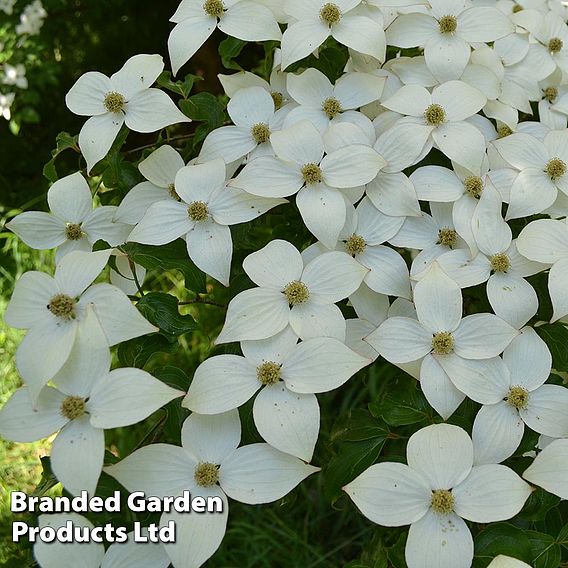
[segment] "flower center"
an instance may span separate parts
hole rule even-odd
[[[455,16],[449,15],[445,15],[440,18],[439,22],[439,26],[440,32],[444,34],[451,33],[455,32],[457,28],[457,20]]]
[[[507,125],[504,124],[499,127],[497,131],[498,135],[498,138],[503,138],[508,136],[512,134],[513,130]]]
[[[563,176],[566,172],[567,167],[565,162],[559,158],[555,157],[550,160],[547,164],[546,168],[546,172],[551,180],[556,180]]]
[[[457,233],[454,229],[446,228],[441,228],[438,233],[438,239],[437,244],[441,244],[451,249],[456,246],[458,237]]]
[[[529,392],[524,388],[520,386],[515,386],[510,388],[506,398],[506,402],[512,406],[517,409],[524,409],[527,407],[529,398]]]
[[[50,301],[47,305],[47,308],[54,316],[67,320],[75,319],[75,300],[69,296],[64,294],[57,294],[56,296],[52,297]]]
[[[309,163],[304,165],[301,169],[301,173],[303,177],[304,181],[306,185],[313,185],[322,181],[322,172],[318,164],[313,163]]]
[[[523,7],[521,5],[517,4],[515,4],[512,9],[513,14],[514,13],[517,13],[523,10]]]
[[[194,472],[194,478],[197,484],[202,487],[209,487],[214,485],[218,482],[219,476],[218,472],[219,470],[219,466],[215,464],[208,462],[202,462],[197,465]]]
[[[267,142],[270,137],[270,131],[268,125],[265,123],[258,123],[253,125],[251,129],[251,133],[253,138],[257,144],[261,144]]]
[[[455,499],[450,490],[432,490],[431,506],[433,510],[437,513],[444,514],[449,514],[453,512],[455,503]]]
[[[479,199],[483,190],[483,181],[480,177],[476,176],[468,176],[464,181],[465,190],[474,198]]]
[[[329,97],[323,102],[322,107],[323,110],[330,120],[339,114],[342,110],[341,104],[337,99],[333,97]]]
[[[554,103],[558,95],[558,89],[555,87],[547,87],[544,91],[544,99],[551,103]]]
[[[424,112],[424,117],[428,125],[437,126],[443,123],[445,119],[446,114],[444,108],[437,104],[430,104]]]
[[[208,208],[206,203],[201,201],[196,201],[189,204],[188,209],[188,214],[190,218],[194,221],[199,222],[206,220],[208,216]]]
[[[282,106],[284,101],[283,94],[279,92],[274,91],[270,93],[274,103],[275,109],[275,110],[279,110]]]
[[[292,306],[304,303],[309,297],[309,291],[307,287],[303,282],[297,281],[292,281],[286,285],[283,291],[284,295],[287,297],[289,305]]]
[[[72,241],[80,240],[83,236],[80,222],[79,224],[67,223],[65,230],[65,235],[68,240],[74,240]]]
[[[354,234],[348,238],[345,242],[345,247],[348,253],[349,254],[354,257],[359,254],[363,253],[366,247],[366,242],[364,238],[359,235]]]
[[[125,103],[125,99],[123,95],[117,92],[112,92],[106,93],[104,100],[104,105],[107,111],[113,113],[117,113],[122,111],[124,107]]]
[[[67,396],[63,401],[60,408],[60,412],[62,415],[70,420],[73,420],[79,418],[85,414],[86,408],[86,402],[83,398],[75,396]]]
[[[563,42],[560,38],[556,37],[552,38],[551,38],[548,44],[548,50],[552,53],[558,53],[563,47]]]
[[[493,272],[505,273],[509,270],[510,266],[510,260],[508,256],[504,253],[499,253],[494,255],[490,258],[491,268]]]
[[[223,15],[224,10],[224,6],[222,0],[205,0],[203,7],[204,12],[208,15],[217,18]]]
[[[434,334],[432,340],[432,347],[435,354],[446,355],[452,353],[454,349],[454,338],[450,332],[443,331]]]
[[[341,12],[339,8],[336,4],[332,3],[327,3],[320,9],[320,17],[324,22],[330,26],[336,24],[340,21],[341,17]]]
[[[180,203],[181,199],[176,190],[175,184],[171,182],[168,186],[168,191],[170,196],[174,199]]]
[[[257,369],[257,377],[259,381],[264,385],[272,385],[276,383],[280,380],[281,376],[281,365],[272,361],[268,361],[261,364]]]

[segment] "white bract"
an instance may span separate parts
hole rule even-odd
[[[526,480],[534,484],[543,488],[547,491],[564,499],[568,499],[568,439],[559,439],[553,441],[544,448],[537,456],[529,468],[524,471],[523,476]]]

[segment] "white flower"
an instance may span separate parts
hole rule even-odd
[[[354,9],[360,4],[362,0],[336,0],[330,3],[323,0],[288,0],[284,6],[284,10],[297,21],[290,23],[282,38],[282,69],[286,69],[291,64],[307,56],[314,51],[330,36],[340,43],[366,55],[370,55],[380,61],[384,60],[386,48],[384,30],[377,22],[368,17],[359,15]]]
[[[244,357],[226,354],[209,358],[197,368],[189,390],[182,404],[191,410],[203,414],[216,414],[236,408],[245,403],[261,389],[254,401],[253,414],[256,427],[261,436],[276,449],[300,458],[307,462],[311,461],[320,426],[320,411],[315,393],[326,392],[339,387],[370,361],[358,355],[337,340],[330,338],[314,338],[297,344],[298,337],[288,326],[281,332],[266,340],[240,342]]]
[[[541,94],[541,98],[538,103],[538,114],[540,122],[548,126],[553,130],[561,130],[566,128],[568,119],[566,102],[568,101],[568,86],[562,83],[562,72],[558,69],[551,76],[540,82]]]
[[[432,15],[419,13],[402,14],[386,29],[387,44],[405,48],[424,46],[425,63],[439,82],[460,78],[470,58],[470,46],[477,43],[490,42],[506,36],[514,31],[514,27],[510,20],[496,8],[483,6],[471,7],[464,1],[449,2],[445,0],[431,0]]]
[[[98,72],[88,72],[81,76],[67,94],[65,99],[68,108],[76,114],[90,117],[82,127],[79,136],[79,145],[87,163],[87,169],[89,173],[96,163],[105,157],[123,124],[132,130],[144,133],[156,131],[176,123],[191,122],[176,106],[170,98],[162,90],[150,88],[165,66],[160,55],[137,55],[130,58],[121,69],[109,78]]]
[[[28,442],[41,439],[59,431],[52,445],[50,463],[55,474],[69,492],[75,495],[86,489],[93,496],[103,464],[104,452],[104,429],[123,427],[139,422],[164,405],[184,393],[168,386],[140,369],[123,368],[110,371],[111,357],[106,338],[92,308],[88,308],[84,324],[78,332],[75,344],[65,364],[53,378],[57,388],[46,386],[38,395],[34,405],[29,388],[23,387],[15,392],[0,412],[0,432],[4,438],[19,442]]]
[[[175,188],[175,178],[179,170],[185,166],[183,159],[175,149],[168,145],[160,147],[139,163],[138,168],[147,181],[139,183],[128,192],[118,207],[115,214],[115,220],[134,225],[140,221],[150,206],[159,201],[168,200],[179,200]]]
[[[138,311],[123,292],[114,286],[104,283],[91,285],[105,266],[112,251],[106,250],[93,253],[77,251],[67,254],[57,265],[54,278],[37,271],[25,272],[17,282],[14,292],[4,314],[4,320],[10,326],[29,330],[18,348],[16,355],[17,368],[28,386],[32,401],[36,400],[42,388],[61,368],[67,360],[75,342],[78,330],[84,323],[88,307],[93,306],[94,312],[105,334],[109,346],[143,335],[157,331]]]
[[[392,363],[405,363],[424,358],[420,374],[421,387],[430,404],[445,418],[451,415],[464,398],[457,390],[478,402],[485,403],[487,399],[486,383],[502,381],[507,372],[504,363],[498,356],[519,333],[503,320],[492,314],[473,314],[462,319],[462,295],[459,286],[443,272],[435,261],[428,271],[416,285],[414,291],[414,299],[418,320],[405,317],[390,317],[365,339],[385,358]]]
[[[20,64],[13,66],[7,63],[4,66],[4,74],[3,83],[7,85],[14,85],[22,89],[26,89],[28,86],[28,81],[25,75],[26,71],[24,65]]]
[[[345,321],[340,310],[335,304],[355,291],[362,282],[367,270],[345,253],[334,251],[323,254],[304,265],[302,257],[296,248],[288,242],[277,239],[267,244],[264,248],[246,257],[243,263],[244,271],[258,287],[244,291],[233,298],[229,304],[225,324],[215,343],[224,343],[234,341],[266,339],[276,334],[289,325],[302,340],[317,337],[333,337],[343,342],[345,335]]]
[[[11,107],[14,101],[15,93],[10,93],[4,94],[0,93],[0,116],[9,121],[11,117]]]
[[[199,268],[228,287],[233,247],[229,226],[249,221],[287,200],[253,196],[239,189],[226,187],[226,168],[224,162],[219,159],[207,163],[183,167],[178,172],[175,179],[175,189],[181,201],[169,200],[159,201],[150,206],[145,215],[129,236],[127,240],[144,244],[159,245],[168,243],[182,236],[186,239],[189,256]]]
[[[164,496],[175,496],[188,489],[193,496],[218,497],[223,501],[223,513],[198,515],[172,512],[162,514],[160,524],[165,525],[172,519],[176,524],[176,544],[163,544],[175,568],[198,568],[218,549],[225,534],[229,505],[227,497],[249,504],[269,503],[281,498],[307,477],[320,469],[288,454],[283,453],[263,443],[238,447],[242,435],[238,411],[232,411],[212,416],[193,414],[184,422],[181,433],[182,447],[165,444],[148,445],[136,451],[117,464],[104,469],[130,491],[144,491],[147,495]]]
[[[454,425],[438,424],[421,429],[410,437],[407,447],[407,465],[393,462],[383,462],[372,466],[344,488],[361,512],[373,522],[387,526],[410,525],[404,556],[409,568],[470,568],[473,557],[473,538],[464,519],[477,523],[487,523],[511,518],[520,511],[531,492],[531,488],[513,470],[501,465],[473,466],[473,448],[471,440],[464,430]]]
[[[559,439],[553,441],[544,448],[537,456],[531,465],[523,472],[523,478],[530,482],[543,488],[547,491],[564,499],[568,499],[568,439]]]
[[[131,229],[130,225],[113,221],[117,208],[113,206],[102,206],[94,209],[89,186],[81,173],[77,172],[55,182],[48,191],[47,198],[51,213],[35,211],[21,213],[5,225],[15,233],[29,246],[35,249],[49,249],[57,247],[56,262],[74,250],[90,252],[95,242],[101,239],[112,246],[123,244]]]
[[[277,21],[270,10],[256,2],[248,0],[183,0],[170,20],[176,24],[168,39],[168,47],[174,75],[191,58],[217,27],[227,35],[246,41],[280,40],[281,34]]]
[[[13,8],[17,0],[0,0],[0,10],[4,11],[6,14],[11,15],[13,11]]]
[[[488,566],[488,568],[531,568],[529,565],[515,558],[510,557],[502,555],[497,555],[491,562]]]
[[[522,230],[517,240],[517,246],[520,253],[528,259],[538,262],[552,264],[549,274],[548,287],[554,311],[552,322],[568,315],[568,229],[567,220],[561,221],[544,219],[534,221]]]
[[[138,291],[138,284],[143,284],[146,274],[146,269],[142,266],[137,264],[130,260],[127,254],[122,252],[114,248],[113,254],[115,261],[115,266],[116,270],[110,267],[110,283],[120,289],[127,295],[135,295]]]

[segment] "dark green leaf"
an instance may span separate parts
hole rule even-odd
[[[160,352],[165,353],[173,353],[177,350],[178,346],[177,342],[172,343],[164,336],[160,334],[152,334],[152,335],[136,338],[120,344],[117,352],[120,363],[126,367],[132,367],[143,368],[153,354]]]
[[[222,61],[223,66],[227,69],[232,69],[241,70],[242,68],[239,64],[233,61],[241,52],[247,43],[248,42],[231,37],[226,37],[219,45],[218,51]]]
[[[534,328],[541,338],[545,341],[551,352],[553,360],[553,368],[559,371],[568,371],[568,328],[559,322],[551,324],[545,324]]]
[[[560,547],[552,536],[547,534],[534,531],[526,531],[526,534],[532,546],[533,558],[533,562],[530,564],[535,568],[558,568],[561,560],[561,551]]]
[[[180,315],[178,307],[178,300],[175,296],[162,292],[152,292],[143,296],[137,304],[139,311],[152,323],[160,328],[160,330],[169,335],[178,336],[198,328],[197,324],[191,315]]]
[[[180,107],[183,112],[193,120],[204,123],[196,129],[193,142],[195,146],[201,142],[207,135],[211,131],[223,125],[224,117],[223,109],[217,98],[212,94],[203,92],[192,96],[185,100],[180,100]]]
[[[171,78],[171,73],[168,71],[163,71],[157,79],[157,85],[180,95],[186,100],[189,95],[195,82],[202,80],[202,77],[191,74],[186,75],[184,79],[174,82]]]
[[[493,558],[501,554],[513,557],[528,563],[531,563],[533,556],[531,543],[525,531],[508,523],[496,523],[491,525],[476,536],[473,568],[483,568],[487,566]]]
[[[369,404],[369,409],[374,416],[380,417],[388,424],[392,426],[398,426],[414,424],[429,419],[431,410],[423,394],[417,385],[416,381],[409,381],[407,377],[403,377],[402,379],[393,384],[393,389],[385,397],[382,401],[373,402]]]

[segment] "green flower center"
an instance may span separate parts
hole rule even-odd
[[[225,9],[222,0],[206,0],[203,5],[203,9],[206,14],[212,17],[216,17],[217,18],[223,15],[224,9]]]
[[[107,111],[113,113],[117,113],[122,111],[124,107],[125,103],[125,99],[123,95],[117,92],[110,92],[105,95],[104,101],[104,105]]]
[[[554,103],[558,95],[558,89],[555,87],[548,87],[543,91],[544,93],[544,99],[548,101],[550,103]]]
[[[270,93],[274,103],[275,109],[275,110],[279,110],[282,106],[284,101],[283,94],[279,92],[274,91]]]
[[[304,165],[301,169],[301,173],[303,177],[304,181],[306,185],[313,185],[322,181],[322,173],[321,169],[318,164],[313,163],[309,163]]]
[[[456,31],[457,27],[457,20],[455,16],[449,15],[445,15],[440,18],[439,23],[439,29],[442,34],[452,33]]]
[[[321,20],[330,26],[337,24],[341,18],[341,12],[339,8],[336,4],[332,3],[327,3],[320,9],[320,16]]]
[[[454,349],[454,338],[450,332],[443,331],[434,334],[432,340],[432,348],[434,353],[440,355],[446,355],[452,353]]]
[[[330,119],[332,119],[340,113],[341,113],[342,109],[340,102],[334,97],[329,97],[324,101],[322,105],[322,109],[328,117]]]
[[[283,293],[287,298],[288,302],[290,306],[301,304],[307,301],[309,297],[309,291],[307,286],[303,282],[299,281],[292,281],[285,286]]]
[[[202,462],[197,465],[194,472],[194,478],[198,486],[205,487],[209,487],[214,485],[218,482],[219,476],[219,466],[215,464],[207,462]]]
[[[199,222],[206,220],[208,216],[208,208],[206,203],[201,201],[196,201],[189,204],[188,209],[188,214],[190,218],[194,221]]]
[[[348,253],[349,254],[354,257],[359,254],[363,253],[366,247],[366,242],[364,238],[359,235],[354,234],[348,238],[345,242],[345,247]]]
[[[490,258],[491,268],[493,272],[504,273],[508,271],[510,267],[510,260],[508,256],[504,253],[499,253],[494,255]]]
[[[84,415],[86,411],[86,403],[85,399],[80,397],[74,396],[67,396],[63,401],[60,408],[60,412],[62,415],[70,420],[74,420]]]
[[[527,407],[529,398],[529,392],[524,388],[520,386],[515,386],[510,388],[506,398],[506,402],[512,406],[517,409],[524,409]]]
[[[259,381],[264,385],[272,385],[276,383],[280,380],[281,376],[281,365],[272,361],[268,361],[261,364],[257,369],[257,377]]]
[[[468,176],[464,181],[465,190],[474,198],[479,199],[484,188],[483,181],[480,177],[476,176]]]
[[[70,320],[75,318],[75,300],[69,296],[64,294],[58,294],[52,297],[46,308],[55,316],[65,320]]]
[[[258,123],[253,125],[251,129],[251,133],[253,138],[257,144],[261,144],[267,142],[270,137],[270,131],[268,125],[265,123]]]
[[[552,181],[556,180],[563,176],[566,172],[567,167],[565,162],[559,158],[555,157],[550,160],[547,164],[546,168],[546,172]]]
[[[562,50],[563,46],[563,42],[560,38],[556,37],[552,38],[551,38],[548,44],[548,50],[553,54],[557,53]]]
[[[438,233],[438,239],[437,244],[442,244],[440,245],[446,246],[451,249],[455,247],[457,243],[458,236],[456,230],[448,228],[441,228]]]
[[[68,240],[72,240],[74,241],[79,240],[83,237],[83,233],[81,228],[81,224],[67,223],[65,230],[65,235]]]
[[[497,128],[498,138],[503,138],[508,136],[512,134],[513,130],[507,125],[503,124]]]
[[[424,112],[424,117],[428,125],[435,126],[442,124],[445,120],[446,114],[444,108],[437,104],[430,104]]]
[[[450,490],[432,490],[431,505],[432,509],[437,513],[444,514],[449,514],[454,511],[455,501],[454,497]]]

